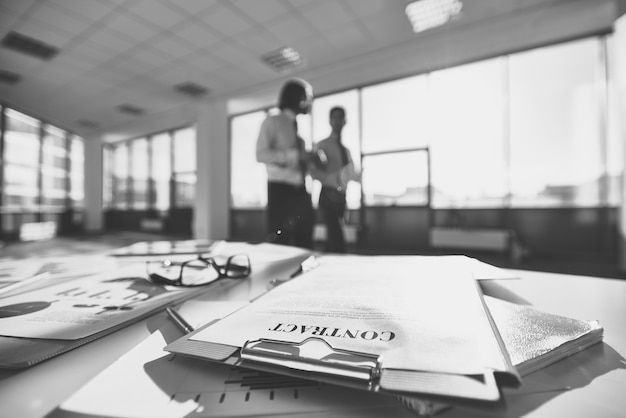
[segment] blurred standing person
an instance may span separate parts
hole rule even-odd
[[[300,79],[294,79],[286,82],[281,89],[278,106],[281,112],[267,117],[261,125],[256,148],[257,161],[266,164],[268,179],[267,225],[269,234],[267,240],[271,242],[308,248],[312,248],[313,242],[314,213],[311,196],[304,185],[308,166],[313,160],[313,154],[305,150],[304,140],[298,135],[296,118],[298,114],[309,114],[313,99],[313,92],[310,83]]]
[[[324,164],[317,164],[311,168],[312,177],[319,180],[322,186],[319,198],[319,209],[326,228],[326,251],[340,253],[346,252],[346,243],[343,228],[343,224],[346,208],[346,192],[348,181],[358,180],[359,176],[355,171],[353,162],[350,152],[342,143],[341,133],[346,123],[346,113],[344,107],[336,106],[329,111],[329,121],[331,128],[331,133],[329,137],[317,143],[315,147],[316,153],[321,156],[321,160],[326,160]]]

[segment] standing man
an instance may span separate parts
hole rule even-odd
[[[346,189],[349,181],[360,179],[354,169],[353,161],[349,151],[341,142],[341,136],[342,130],[346,123],[346,116],[344,107],[335,106],[331,109],[329,115],[329,121],[331,128],[331,133],[329,137],[319,142],[315,148],[317,153],[324,155],[326,160],[325,164],[312,166],[311,173],[314,178],[320,181],[322,186],[319,198],[319,209],[326,228],[326,251],[340,253],[346,252],[346,244],[343,229],[343,221],[346,209]]]
[[[280,110],[280,114],[268,116],[261,126],[257,142],[256,155],[257,161],[266,164],[268,179],[268,203],[267,207],[268,241],[281,244],[292,245],[312,249],[313,243],[314,212],[310,195],[305,186],[305,181],[308,165],[313,159],[312,154],[305,150],[304,141],[297,133],[296,115],[301,114],[309,114],[312,104],[313,94],[311,85],[302,79],[294,79],[286,82],[281,89],[278,106]]]

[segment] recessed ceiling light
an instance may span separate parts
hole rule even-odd
[[[93,129],[97,128],[99,125],[99,124],[93,121],[85,119],[81,119],[77,121],[77,123],[78,125],[84,128]]]
[[[117,107],[117,108],[120,112],[136,116],[142,115],[144,113],[144,109],[138,107],[133,105],[127,104],[122,104],[118,106]]]
[[[261,57],[262,61],[276,71],[280,72],[289,69],[294,68],[302,64],[303,61],[301,55],[294,49],[290,47],[283,47],[270,52]]]
[[[175,85],[175,89],[180,92],[187,95],[194,97],[199,97],[208,94],[209,90],[208,88],[200,84],[189,81],[190,82],[185,82]]]
[[[19,74],[4,70],[0,69],[0,83],[7,84],[11,85],[16,84],[21,81],[21,77]]]
[[[15,32],[9,32],[2,40],[2,46],[11,49],[15,51],[45,60],[49,60],[58,54],[59,50],[55,47],[37,39]]]
[[[460,0],[419,0],[408,4],[404,10],[411,23],[414,32],[418,33],[428,29],[443,25],[452,19],[459,16],[463,6]]]

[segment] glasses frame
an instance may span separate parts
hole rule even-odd
[[[243,279],[248,277],[252,271],[249,257],[244,254],[236,254],[228,257],[225,264],[219,266],[213,257],[205,257],[199,254],[197,258],[181,262],[167,260],[159,261],[146,261],[146,268],[149,279],[155,283],[163,285],[186,287],[198,287],[210,285],[220,280],[228,278],[233,279]],[[209,282],[196,284],[189,284],[183,283],[183,274],[185,267],[197,270],[208,268],[213,268],[218,274],[217,278]],[[163,264],[167,263],[172,266],[180,266],[179,274],[177,279],[170,279],[156,273],[150,271],[150,265],[157,263]],[[245,257],[247,264],[247,268],[233,263],[234,258]],[[189,266],[189,264],[199,260],[207,264],[200,268],[196,266]]]

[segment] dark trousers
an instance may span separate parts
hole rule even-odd
[[[273,243],[296,246],[313,249],[313,236],[314,218],[315,214],[312,205],[311,197],[304,186],[296,186],[283,183],[268,182],[268,203],[267,208],[268,232],[267,241]]]
[[[346,244],[341,222],[343,219],[346,207],[345,195],[332,190],[322,188],[319,199],[319,209],[326,228],[326,239],[325,252],[346,253]]]

